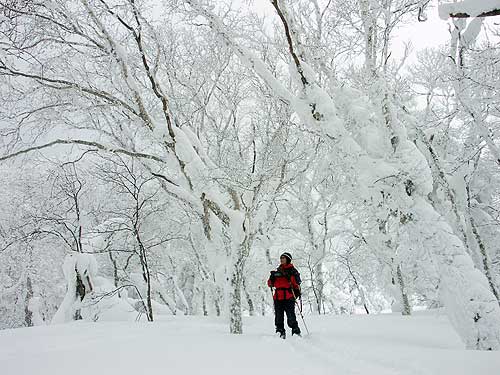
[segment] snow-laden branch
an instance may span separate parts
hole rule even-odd
[[[165,164],[165,160],[158,156],[144,153],[131,151],[121,148],[117,148],[101,144],[94,141],[90,141],[77,139],[72,139],[66,140],[62,139],[58,139],[44,144],[23,149],[13,153],[5,155],[0,157],[0,162],[25,154],[59,145],[78,145],[92,147],[100,151],[115,154],[120,154],[143,160],[149,160]],[[182,201],[188,204],[198,212],[203,212],[202,206],[197,199],[182,188],[177,183],[163,175],[153,171],[150,167],[146,166],[151,175],[159,179],[164,185],[167,192]]]
[[[288,103],[292,102],[296,98],[282,84],[273,74],[268,68],[264,62],[245,47],[238,43],[233,35],[223,23],[221,19],[201,5],[197,0],[186,0],[186,3],[190,5],[194,14],[202,16],[209,21],[209,27],[218,33],[235,54],[239,57],[241,62],[249,68],[257,73],[274,91],[281,99]]]
[[[48,85],[55,89],[62,89],[60,90],[70,89],[88,94],[98,98],[102,99],[108,103],[119,106],[121,106],[134,115],[141,118],[141,114],[137,112],[134,108],[124,101],[117,97],[103,90],[96,89],[82,85],[78,83],[70,81],[64,79],[52,78],[41,75],[28,73],[8,67],[0,58],[0,74],[6,74],[6,75],[22,77],[32,79],[42,84]]]
[[[500,0],[465,0],[455,3],[445,3],[439,5],[439,16],[445,20],[449,18],[487,17],[500,15]]]
[[[103,151],[110,153],[117,154],[123,154],[128,156],[156,161],[161,163],[165,163],[165,160],[157,156],[138,152],[133,152],[125,149],[110,147],[112,146],[106,146],[96,142],[76,139],[72,139],[66,140],[62,139],[58,139],[44,144],[23,149],[13,153],[5,155],[0,157],[0,162],[9,159],[14,158],[21,155],[40,150],[52,147],[58,145],[79,145],[97,148],[98,150]]]
[[[290,54],[291,55],[298,73],[300,76],[301,81],[304,86],[307,86],[309,83],[304,73],[303,68],[295,50],[293,37],[292,36],[292,30],[289,25],[289,21],[286,12],[286,8],[281,8],[278,3],[278,0],[272,0],[272,4],[276,11],[283,25],[288,46]]]

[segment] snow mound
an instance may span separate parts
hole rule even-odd
[[[137,312],[134,308],[125,294],[123,294],[123,299],[119,294],[114,292],[117,289],[107,279],[97,276],[97,262],[95,258],[92,254],[79,253],[74,253],[66,256],[63,266],[63,270],[67,284],[67,289],[66,294],[62,302],[52,320],[53,324],[67,323],[75,320],[75,315],[79,315],[79,319],[98,321],[135,320],[137,317]],[[85,294],[83,298],[79,295],[77,282],[79,278],[81,282],[80,288],[83,286]]]

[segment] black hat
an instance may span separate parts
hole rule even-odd
[[[285,252],[281,254],[280,258],[283,257],[287,258],[287,263],[291,263],[292,259],[292,255],[288,252]]]

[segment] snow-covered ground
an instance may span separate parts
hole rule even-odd
[[[457,375],[461,374],[488,375],[500,375],[500,352],[488,352],[466,351],[444,315],[434,313],[417,315],[409,318],[394,315],[306,317],[312,335],[301,338],[290,337],[284,341],[274,336],[271,317],[246,318],[245,323],[245,334],[237,336],[228,334],[225,320],[208,317],[168,317],[154,323],[116,322],[96,323],[80,322],[69,324],[0,331],[0,375],[71,375],[204,374],[232,375],[307,374],[417,375],[422,374]]]

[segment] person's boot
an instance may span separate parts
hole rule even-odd
[[[276,329],[276,333],[278,333],[280,338],[285,339],[286,339],[286,332],[283,328],[283,330]]]
[[[301,332],[299,327],[298,326],[293,328],[292,329],[292,336],[295,335],[299,336],[300,338],[301,336]]]

